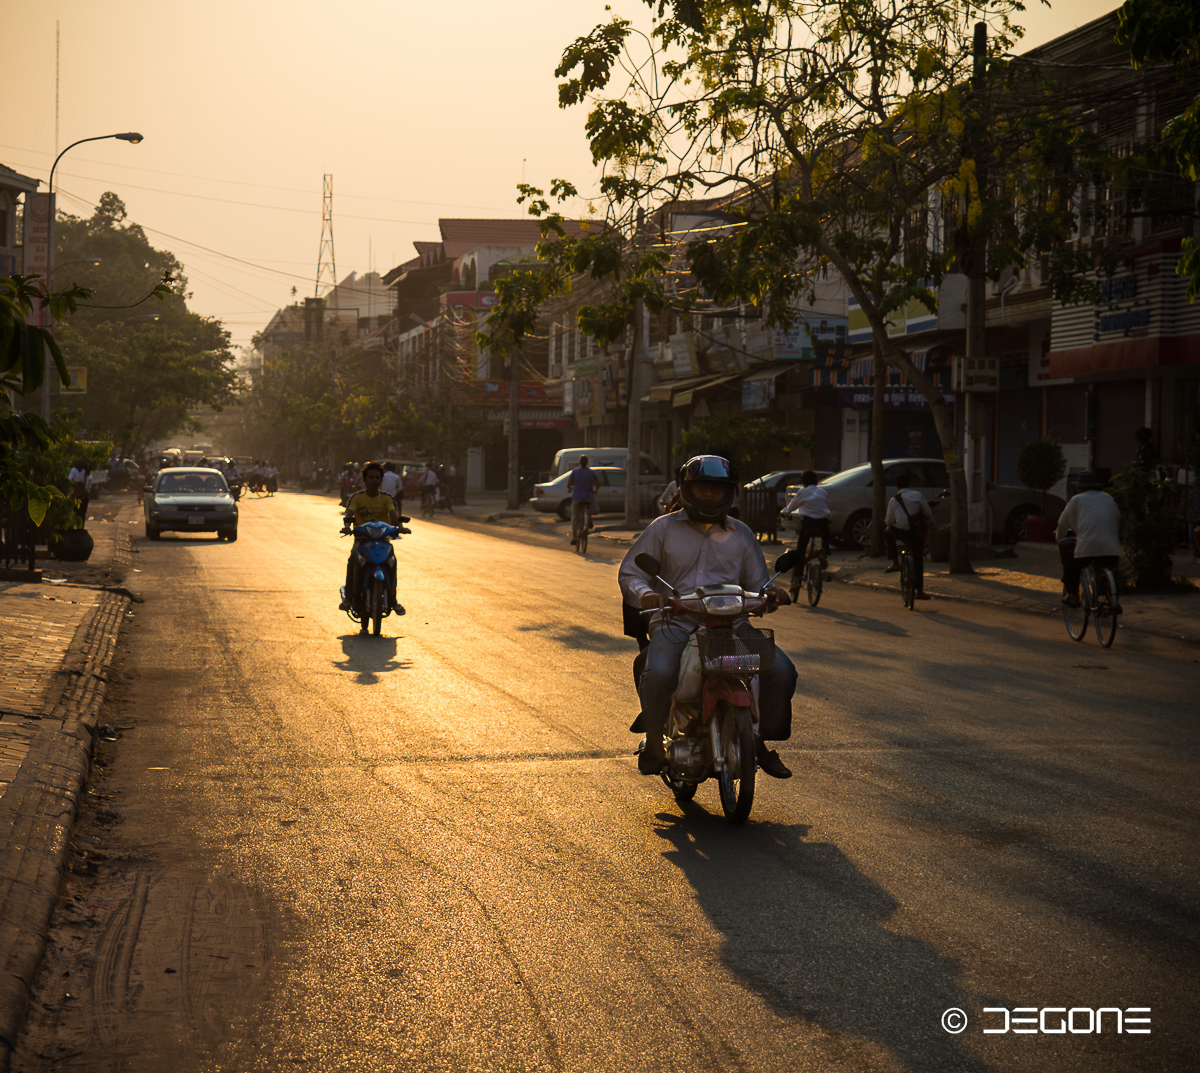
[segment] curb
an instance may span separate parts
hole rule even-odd
[[[129,599],[122,595],[102,591],[99,604],[81,621],[63,662],[66,682],[59,696],[41,719],[22,765],[0,801],[0,954],[4,960],[0,979],[0,1073],[6,1073],[28,1010],[34,981],[44,956],[50,918],[60,892],[79,801],[89,771],[98,719],[107,691],[107,675]]]

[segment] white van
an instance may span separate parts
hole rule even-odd
[[[579,464],[579,458],[586,455],[590,466],[627,468],[628,452],[627,448],[572,448],[558,451],[554,459],[552,477],[556,477],[568,472]],[[641,477],[651,476],[659,478],[663,477],[662,470],[646,452],[642,452],[639,473]]]

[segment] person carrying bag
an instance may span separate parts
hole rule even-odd
[[[897,492],[889,502],[885,519],[885,538],[888,556],[892,561],[885,572],[898,572],[900,568],[897,544],[897,539],[906,541],[914,561],[916,576],[915,598],[923,600],[930,598],[924,593],[924,572],[923,568],[924,546],[933,518],[932,510],[923,495],[910,487],[911,479],[909,472],[899,472],[896,477]]]

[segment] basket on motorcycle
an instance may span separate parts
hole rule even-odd
[[[740,677],[752,674],[769,672],[773,667],[775,655],[774,633],[772,629],[754,629],[737,633],[730,631],[712,631],[699,633],[697,637],[702,668],[705,675]]]

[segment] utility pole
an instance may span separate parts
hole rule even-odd
[[[986,273],[987,239],[986,230],[981,226],[968,233],[966,332],[966,358],[960,388],[963,395],[967,489],[968,534],[981,533],[987,537],[986,503],[979,419],[980,407],[974,397],[973,378],[983,370],[987,349],[986,312]],[[979,21],[974,27],[972,92],[973,100],[970,124],[970,154],[975,166],[976,189],[981,203],[986,195],[988,173],[984,139],[983,97],[986,80],[987,24]]]
[[[640,518],[640,503],[641,407],[643,350],[643,299],[639,297],[635,301],[633,317],[632,344],[630,352],[630,368],[628,380],[628,420],[625,519],[627,525],[636,526]]]

